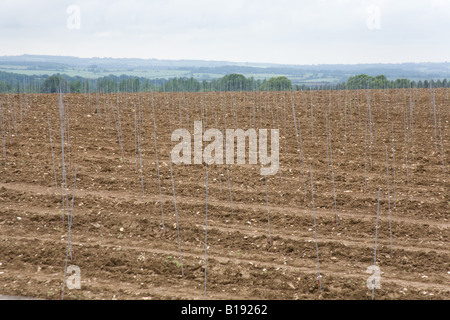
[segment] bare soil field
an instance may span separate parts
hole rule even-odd
[[[450,223],[449,138],[450,102],[448,89],[435,89],[435,109],[430,89],[398,90],[317,91],[307,92],[262,92],[97,94],[68,94],[63,96],[64,114],[62,123],[58,105],[59,95],[0,95],[2,142],[0,169],[0,294],[48,299],[61,299],[69,240],[71,244],[67,265],[77,265],[81,271],[81,290],[64,288],[64,299],[203,299],[205,294],[205,222],[207,190],[207,234],[206,299],[372,299],[372,292],[367,286],[369,267],[374,264],[375,238],[377,233],[376,264],[380,269],[381,288],[374,291],[375,299],[450,299]],[[194,133],[194,121],[201,121],[205,128],[280,129],[280,171],[266,180],[260,173],[260,165],[173,165],[173,188],[169,159],[172,148],[171,135],[175,129],[184,128]],[[67,189],[62,189],[63,173],[61,122],[65,131],[64,148]],[[72,212],[75,167],[77,171]],[[312,203],[311,175],[314,193],[314,208]],[[69,239],[69,212],[72,220]],[[155,151],[156,136],[159,169]],[[161,195],[158,180],[160,173]]]

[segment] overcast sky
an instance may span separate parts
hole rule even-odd
[[[73,0],[69,1],[59,0],[0,0],[0,55],[42,54],[87,57],[112,57],[219,60],[242,62],[263,62],[297,64],[361,63],[436,62],[450,61],[450,0],[227,0]]]

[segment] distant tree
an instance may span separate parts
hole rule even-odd
[[[444,79],[442,83],[442,87],[444,87],[444,88],[448,87],[448,80],[446,79]]]
[[[204,92],[210,91],[210,87],[208,82],[205,80],[203,80],[201,85],[203,93]]]
[[[424,80],[423,84],[423,88],[429,88],[429,84],[428,80]]]
[[[4,93],[6,92],[10,92],[11,90],[11,85],[9,83],[1,82],[0,83],[0,92]]]
[[[240,91],[245,89],[245,85],[247,80],[245,76],[241,74],[240,74],[232,73],[234,74],[230,74],[223,77],[219,80],[220,84],[221,87],[223,91]]]
[[[379,75],[372,79],[371,80],[371,86],[372,88],[381,89],[385,87],[386,83],[388,83],[388,82],[387,78],[383,75]]]
[[[375,77],[372,77],[365,74],[357,75],[356,76],[350,77],[344,85],[345,88],[350,89],[368,89],[366,88],[374,89],[383,89],[391,87],[391,88],[396,84],[386,79],[386,75],[379,75]]]
[[[140,82],[138,78],[132,77],[131,78],[125,77],[121,77],[122,79],[119,84],[119,91],[122,92],[139,92],[141,88],[140,87]]]
[[[411,81],[407,79],[396,79],[395,82],[395,86],[398,88],[410,88],[411,84]]]
[[[142,83],[141,90],[145,92],[152,91],[156,91],[156,89],[154,85],[149,82],[151,81],[147,79],[147,80]]]
[[[81,91],[81,84],[80,80],[76,80],[78,81],[70,82],[70,91],[73,93],[80,93]]]
[[[282,76],[278,77],[274,77],[269,79],[267,82],[265,79],[259,87],[259,90],[266,91],[277,91],[292,90],[292,86],[291,79],[290,81],[287,77]]]
[[[162,84],[162,83],[159,85],[163,86],[163,90],[166,92],[180,92],[178,91],[191,92],[200,91],[201,87],[202,86],[200,82],[196,80],[192,77],[188,79],[189,78],[183,78],[179,77],[181,78],[174,78],[169,80]]]
[[[61,91],[61,92],[66,93],[70,91],[70,86],[66,79],[59,75],[53,75],[46,79],[43,83],[41,87],[41,92],[44,93],[57,93]]]
[[[431,89],[432,88],[436,88],[436,84],[434,80],[432,78],[429,83]]]
[[[373,79],[373,78],[365,74],[360,74],[362,75],[357,75],[349,78],[346,83],[346,87],[350,89],[354,89],[367,88],[370,83],[371,79]]]
[[[115,76],[109,76],[107,77],[103,77],[98,79],[97,82],[97,89],[99,92],[108,93],[117,92],[118,88],[118,84]]]

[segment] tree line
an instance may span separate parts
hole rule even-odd
[[[364,89],[368,88],[375,89],[381,89],[390,88],[390,89],[399,88],[446,88],[450,87],[450,83],[447,79],[439,80],[438,78],[435,82],[433,79],[427,80],[412,81],[408,79],[398,79],[390,81],[383,75],[379,75],[375,77],[372,77],[365,74],[361,74],[356,76],[350,77],[346,83],[345,83],[344,87],[348,89]]]
[[[274,77],[262,80],[234,73],[210,81],[183,77],[168,79],[149,79],[129,76],[125,75],[119,76],[112,75],[95,79],[89,79],[58,74],[50,76],[30,76],[4,72],[0,72],[0,92],[5,93],[55,93],[59,92],[70,93],[84,93],[97,92],[102,93],[131,92],[146,92],[150,91],[163,92],[196,92],[219,91],[254,91],[331,90],[354,89],[376,89],[399,88],[450,88],[450,82],[446,79],[412,81],[407,79],[388,80],[383,74],[374,77],[363,74],[351,77],[345,82],[332,84],[328,83],[305,85],[293,84],[291,80],[284,76]]]

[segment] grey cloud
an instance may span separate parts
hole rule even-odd
[[[132,1],[110,0],[79,0],[67,1],[51,0],[43,1],[5,0],[0,2],[0,42],[8,44],[0,49],[0,55],[30,53],[65,55],[190,59],[226,60],[289,63],[341,63],[364,62],[434,61],[445,60],[445,52],[449,52],[450,44],[446,31],[450,26],[450,1],[441,0],[421,1],[353,0],[317,1],[295,0],[232,0],[224,1],[202,0],[136,0]],[[68,16],[66,9],[70,4],[79,5],[81,12],[81,30],[67,30],[66,23]],[[371,5],[377,5],[381,11],[381,30],[369,30],[365,24],[368,17],[367,8]]]

